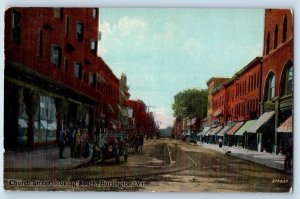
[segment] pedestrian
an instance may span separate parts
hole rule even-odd
[[[284,162],[285,169],[291,169],[292,167],[293,151],[293,144],[291,139],[289,139],[287,148],[286,152],[286,156]]]
[[[87,131],[88,133],[87,129],[84,129],[82,134],[81,135],[81,139],[80,137],[81,143],[81,153],[82,157],[86,158],[87,157],[89,156],[89,148],[88,141],[89,137]]]
[[[61,159],[65,159],[65,157],[63,155],[65,145],[66,141],[66,133],[63,129],[60,131],[59,138],[59,158]]]
[[[143,135],[140,135],[138,141],[139,139],[139,142],[138,153],[141,154],[143,153],[143,149],[144,139]]]
[[[71,157],[74,157],[75,144],[76,144],[75,138],[76,130],[74,129],[70,129],[70,139],[69,137],[70,141],[70,151]]]
[[[222,138],[219,138],[219,148],[222,148]]]
[[[78,128],[76,133],[75,136],[75,143],[73,156],[74,158],[78,158],[80,155],[80,150],[81,134],[80,129]]]

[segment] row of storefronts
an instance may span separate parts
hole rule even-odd
[[[293,14],[291,10],[286,10],[266,9],[265,14],[264,45],[263,56],[255,58],[248,64],[230,78],[227,79],[214,77],[207,82],[211,96],[210,102],[212,109],[208,114],[210,121],[204,129],[198,135],[201,140],[212,143],[216,143],[220,138],[227,146],[237,146],[254,150],[277,153],[281,152],[283,153],[289,139],[293,139],[293,52]],[[210,86],[218,81],[223,81],[217,86]],[[215,121],[219,121],[214,126]]]
[[[5,42],[4,121],[4,146],[6,150],[20,150],[34,147],[39,145],[50,144],[56,142],[62,129],[69,128],[73,129],[80,128],[86,128],[91,139],[97,134],[118,131],[129,131],[133,133],[145,134],[145,129],[149,129],[150,122],[141,123],[139,127],[134,126],[135,114],[130,115],[129,111],[134,112],[139,111],[134,107],[125,106],[130,97],[129,88],[126,84],[127,78],[125,74],[118,79],[102,58],[98,56],[98,43],[100,44],[101,35],[99,31],[99,8],[11,8],[5,11]],[[152,121],[154,117],[148,117],[144,109],[144,117]]]

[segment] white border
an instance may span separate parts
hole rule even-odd
[[[299,133],[300,123],[296,121],[300,118],[299,113],[299,105],[300,93],[297,92],[300,85],[300,71],[297,66],[299,62],[299,44],[298,40],[299,30],[299,17],[300,5],[299,1],[287,0],[252,0],[248,1],[240,0],[182,0],[153,0],[146,2],[138,0],[87,0],[83,1],[65,0],[54,0],[41,2],[40,0],[2,0],[0,3],[0,34],[2,35],[0,43],[0,65],[2,70],[0,70],[0,93],[1,91],[0,100],[0,140],[2,140],[0,149],[3,154],[3,125],[4,83],[4,12],[6,8],[13,7],[52,7],[56,6],[61,7],[186,7],[237,8],[290,8],[294,9],[294,59],[295,73],[294,128],[295,153],[294,162],[294,181],[293,194],[285,194],[275,193],[271,194],[257,193],[199,193],[123,193],[116,193],[80,192],[82,193],[74,192],[71,193],[67,192],[41,192],[37,193],[33,192],[6,192],[3,188],[3,169],[0,170],[0,197],[4,199],[7,198],[19,198],[26,199],[41,198],[45,199],[49,198],[70,198],[74,199],[86,197],[120,198],[123,199],[139,197],[143,197],[143,199],[153,199],[153,197],[178,199],[183,197],[196,198],[238,198],[249,199],[254,197],[261,198],[273,198],[271,199],[283,198],[287,199],[292,198],[300,198],[299,183],[299,155],[300,149],[299,145],[300,135]],[[0,164],[3,165],[3,155],[0,155]]]

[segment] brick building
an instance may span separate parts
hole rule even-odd
[[[263,57],[257,57],[234,75],[229,81],[220,83],[222,84],[213,90],[211,96],[212,106],[210,111],[213,115],[213,120],[218,120],[222,126],[228,121],[236,123],[232,128],[228,128],[228,134],[233,135],[236,131],[238,136],[242,136],[247,132],[245,139],[241,139],[244,146],[253,145],[251,147],[260,151],[276,152],[281,151],[287,142],[287,138],[291,136],[292,129],[293,89],[293,18],[291,10],[282,10],[266,9],[265,14],[264,47],[263,52]],[[211,78],[206,85],[212,87],[211,82],[213,78]],[[250,120],[242,125],[240,122],[244,122]],[[248,127],[242,127],[243,125]]]
[[[10,8],[5,13],[5,120],[4,124],[5,149],[15,149],[23,144],[30,148],[37,144],[47,142],[47,138],[51,140],[56,140],[61,128],[65,125],[77,125],[88,127],[91,133],[94,125],[95,108],[101,95],[99,90],[95,88],[96,82],[97,60],[98,24],[99,13],[97,8],[84,8],[80,9],[72,8]],[[56,121],[51,121],[57,128],[56,134],[48,135],[47,128],[44,134],[37,132],[41,125],[38,116],[40,96],[48,96],[56,107]],[[26,131],[20,131],[20,127],[23,122],[26,127]]]
[[[261,108],[261,112],[264,113],[274,111],[274,124],[271,129],[272,129],[271,134],[267,135],[264,133],[260,134],[262,145],[265,144],[266,136],[271,136],[273,151],[278,152],[278,145],[280,150],[286,142],[284,138],[285,134],[283,132],[278,135],[277,128],[282,124],[290,117],[292,117],[293,103],[293,24],[293,15],[292,10],[265,9],[264,42],[263,55],[262,84],[262,90],[261,95],[262,99]]]
[[[213,77],[207,81],[208,91],[207,114],[207,121],[209,124],[212,123],[213,110],[212,109],[212,94],[215,89],[219,87],[222,83],[226,82],[229,78]]]

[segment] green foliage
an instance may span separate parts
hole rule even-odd
[[[199,118],[205,118],[207,114],[207,96],[208,94],[207,89],[200,89],[202,90],[194,89],[188,89],[181,92],[180,92],[174,96],[174,101],[172,105],[173,112],[174,110],[173,116],[177,118],[183,118],[187,117],[192,118],[196,117]]]

